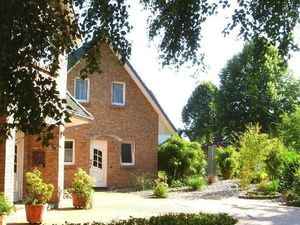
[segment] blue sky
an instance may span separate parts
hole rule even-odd
[[[131,0],[130,19],[131,23],[134,27],[129,37],[132,41],[132,53],[130,61],[149,89],[151,89],[157,98],[171,120],[177,128],[182,128],[181,113],[182,109],[196,86],[202,81],[209,80],[218,85],[219,81],[218,75],[220,71],[231,57],[242,50],[243,42],[236,39],[237,35],[233,32],[230,36],[224,38],[221,32],[228,22],[229,11],[208,19],[203,28],[203,34],[202,50],[205,54],[205,62],[210,66],[205,73],[200,73],[195,77],[190,76],[197,72],[197,67],[191,68],[182,68],[178,71],[167,68],[161,68],[158,59],[158,54],[154,44],[148,42],[147,31],[147,14],[142,12],[137,0]],[[290,66],[297,76],[300,77],[300,69],[298,65],[300,61],[300,54],[298,51],[290,61]],[[295,36],[300,38],[300,32]]]

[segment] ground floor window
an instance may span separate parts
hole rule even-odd
[[[75,163],[75,141],[73,140],[66,140],[65,143],[64,160],[65,165],[71,165]]]
[[[121,165],[134,165],[134,145],[131,141],[131,143],[122,143],[121,146]]]

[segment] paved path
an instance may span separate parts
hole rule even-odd
[[[138,195],[127,193],[95,192],[95,201],[93,209],[89,210],[80,210],[71,208],[72,204],[70,200],[65,200],[63,208],[56,210],[48,211],[44,222],[47,224],[62,224],[66,221],[75,223],[79,223],[96,221],[107,222],[113,220],[126,219],[130,216],[137,217],[149,217],[153,215],[157,215],[172,212],[183,212],[196,213],[201,211],[213,213],[224,212],[228,213],[239,219],[238,225],[300,225],[300,208],[288,207],[284,206],[279,203],[268,200],[251,200],[239,199],[235,197],[220,200],[202,199],[198,198],[192,199],[146,199]],[[26,223],[25,209],[21,206],[21,208],[14,214],[7,218],[8,225]]]

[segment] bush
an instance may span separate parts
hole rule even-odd
[[[254,174],[253,172],[251,176],[251,180],[250,182],[254,184],[258,184],[262,183],[267,182],[269,178],[267,173],[263,172],[254,172]]]
[[[48,184],[44,182],[42,178],[42,174],[39,170],[35,169],[31,172],[27,172],[26,175],[26,191],[25,204],[44,204],[48,202],[51,198],[54,190],[54,186],[52,184]]]
[[[168,185],[166,183],[160,182],[156,184],[153,189],[154,195],[158,198],[167,198],[168,196]]]
[[[154,182],[151,176],[152,175],[146,174],[143,173],[143,174],[135,176],[134,181],[136,189],[140,191],[151,189],[153,188]]]
[[[239,160],[239,172],[241,183],[242,189],[247,189],[251,180],[252,176],[256,173],[260,173],[266,171],[266,166],[265,162],[267,157],[271,151],[276,151],[273,149],[279,149],[283,148],[282,143],[277,139],[271,138],[266,134],[260,133],[260,127],[257,125],[249,125],[246,130],[239,138],[240,145]]]
[[[186,214],[182,213],[180,214],[169,214],[157,216],[153,216],[148,219],[142,218],[131,218],[127,220],[115,221],[105,224],[100,222],[93,222],[89,225],[176,225],[188,225],[186,224],[193,225],[232,225],[237,224],[238,220],[229,215],[224,213],[214,214],[203,213],[195,214]],[[65,225],[81,225],[79,224],[75,224],[66,222]]]
[[[1,193],[0,194],[0,215],[8,215],[16,210],[15,206],[10,202],[3,192]]]
[[[159,169],[166,171],[167,175],[170,180],[174,180],[188,176],[199,174],[203,174],[205,165],[205,157],[203,152],[199,143],[193,142],[189,143],[177,135],[172,135],[165,143],[159,146],[158,159]]]
[[[272,180],[277,179],[279,178],[280,172],[282,166],[283,156],[284,147],[277,139],[273,139],[273,140],[278,142],[276,145],[277,147],[272,148],[269,153],[268,153],[264,162],[266,171]]]
[[[264,182],[260,184],[258,190],[268,194],[276,193],[278,190],[279,184],[278,180],[274,180],[269,182]]]
[[[93,187],[95,184],[95,179],[87,174],[85,171],[80,168],[78,168],[77,172],[76,172],[72,181],[71,188],[68,190],[72,193],[76,193],[77,194],[79,198],[83,199],[84,203],[85,203],[84,208],[91,208],[92,206],[93,200],[92,202],[93,192],[94,192]]]
[[[217,155],[216,159],[217,161],[218,167],[224,179],[231,179],[236,172],[238,167],[237,153],[234,147],[233,146],[229,146],[225,148],[218,148],[217,151]]]
[[[291,190],[293,187],[295,180],[295,174],[298,169],[300,169],[300,156],[296,151],[290,150],[285,150],[283,156],[282,166],[282,170],[279,179],[279,191],[283,193],[284,193],[288,190]]]
[[[186,185],[185,181],[183,179],[180,179],[176,180],[172,180],[171,183],[171,187],[174,188],[178,188],[182,187]]]
[[[207,184],[207,183],[203,177],[190,177],[188,178],[187,179],[186,184],[191,187],[192,190],[199,190]]]

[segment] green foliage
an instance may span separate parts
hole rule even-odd
[[[80,168],[79,167],[73,178],[70,190],[71,193],[76,193],[81,198],[85,201],[85,208],[90,208],[92,207],[93,199],[93,194],[94,192],[93,187],[95,184],[95,179],[87,174],[85,171]]]
[[[93,222],[89,225],[176,225],[232,225],[237,224],[238,220],[229,215],[224,213],[214,214],[205,213],[193,214],[186,214],[182,213],[180,214],[170,214],[155,216],[150,217],[149,219],[141,218],[129,218],[128,220],[114,221],[106,224],[101,222]],[[66,222],[65,225],[82,225],[78,224],[70,223]]]
[[[194,142],[189,143],[177,135],[172,135],[165,143],[159,146],[158,159],[159,169],[166,171],[167,175],[170,180],[181,178],[185,176],[194,175],[201,175],[203,172],[205,164],[206,164],[204,154],[199,144]]]
[[[238,155],[236,151],[235,147],[231,146],[227,146],[226,148],[217,148],[217,154],[216,158],[218,166],[219,169],[224,179],[231,179],[237,171],[238,167]]]
[[[287,146],[296,150],[300,152],[300,107],[298,107],[296,111],[293,113],[289,114],[285,113],[282,118],[282,122],[279,127],[280,131],[280,133],[285,144]],[[300,89],[300,84],[298,84],[299,86]]]
[[[0,194],[0,215],[8,215],[16,210],[15,206],[10,202],[3,192],[1,193]]]
[[[285,192],[288,190],[292,190],[294,186],[295,179],[295,175],[297,170],[300,169],[300,154],[292,150],[286,150],[283,155],[283,158],[282,171],[279,178],[279,190],[284,193]]]
[[[186,180],[186,184],[191,187],[191,189],[195,191],[195,190],[199,190],[205,186],[206,186],[207,182],[206,181],[203,177],[188,177]]]
[[[284,150],[283,145],[279,145],[278,148],[275,147],[271,149],[269,153],[268,153],[264,162],[265,164],[265,168],[268,175],[271,179],[271,180],[278,179],[280,174],[283,160],[283,154]]]
[[[253,172],[251,175],[251,180],[250,182],[254,184],[258,184],[263,183],[269,180],[268,174],[264,172]]]
[[[191,141],[200,141],[207,142],[211,141],[214,137],[217,131],[216,112],[216,98],[218,91],[216,86],[210,82],[203,82],[195,88],[187,103],[184,107],[182,111],[182,120],[185,125],[185,132]]]
[[[266,194],[273,194],[277,192],[279,187],[279,183],[278,180],[272,180],[274,181],[264,182],[260,183],[258,187],[258,191],[260,191]]]
[[[246,130],[239,138],[240,149],[239,156],[239,171],[241,182],[241,187],[246,190],[254,174],[264,172],[266,167],[265,162],[267,157],[271,151],[276,151],[273,149],[282,149],[283,147],[282,143],[278,140],[270,137],[266,134],[260,132],[260,127],[257,125],[249,125]]]
[[[170,184],[171,188],[177,188],[184,187],[186,184],[185,179],[178,179],[176,180],[172,180],[171,182],[171,186]]]
[[[25,204],[44,204],[48,202],[51,198],[54,190],[54,186],[52,184],[48,184],[44,182],[42,178],[42,173],[37,169],[35,169],[31,172],[27,172],[26,175],[26,191]]]
[[[135,176],[134,181],[136,189],[140,191],[151,189],[152,189],[152,188],[154,184],[154,182],[152,176],[149,174],[141,173],[143,174]]]
[[[159,198],[167,198],[168,196],[168,185],[166,183],[162,182],[158,182],[153,188],[153,192],[156,197]]]
[[[233,132],[244,132],[246,124],[253,123],[259,123],[263,132],[269,133],[275,130],[276,126],[281,120],[281,115],[285,112],[292,112],[297,104],[299,95],[299,91],[286,91],[293,85],[292,76],[287,68],[276,47],[272,46],[269,42],[263,39],[256,39],[245,45],[241,53],[238,54],[228,61],[225,67],[220,74],[220,86],[217,103],[217,112],[218,122],[225,135],[229,135]]]
[[[0,20],[3,25],[0,37],[1,46],[0,51],[0,115],[14,115],[14,120],[8,122],[1,132],[1,136],[10,128],[16,127],[25,133],[36,134],[41,134],[46,125],[45,118],[49,117],[56,121],[60,121],[64,111],[63,104],[56,89],[55,78],[59,69],[59,57],[66,52],[73,52],[77,45],[76,40],[83,37],[84,41],[92,40],[84,55],[88,66],[82,70],[83,78],[95,71],[101,71],[100,45],[105,42],[110,45],[116,54],[120,56],[122,62],[130,55],[131,46],[126,37],[131,28],[128,19],[128,12],[129,4],[125,1],[100,1],[92,0],[88,2],[77,0],[66,0],[62,2],[44,0],[36,1],[4,1],[0,6]],[[140,2],[153,14],[149,19],[149,37],[159,42],[158,46],[162,65],[181,65],[187,62],[194,64],[203,62],[203,55],[198,53],[201,47],[202,31],[202,26],[208,17],[215,15],[218,11],[231,7],[236,7],[224,32],[226,34],[236,27],[240,28],[239,35],[247,41],[263,35],[272,43],[279,47],[279,52],[286,56],[290,49],[296,49],[293,40],[293,30],[299,22],[299,13],[300,3],[296,1],[238,1],[239,4],[229,4],[229,1],[185,1],[181,0],[165,1],[144,0]],[[44,61],[49,72],[50,77],[45,77],[36,67],[39,61]],[[259,54],[265,55],[261,48],[257,48]],[[71,14],[74,5],[76,9],[75,16]]]

